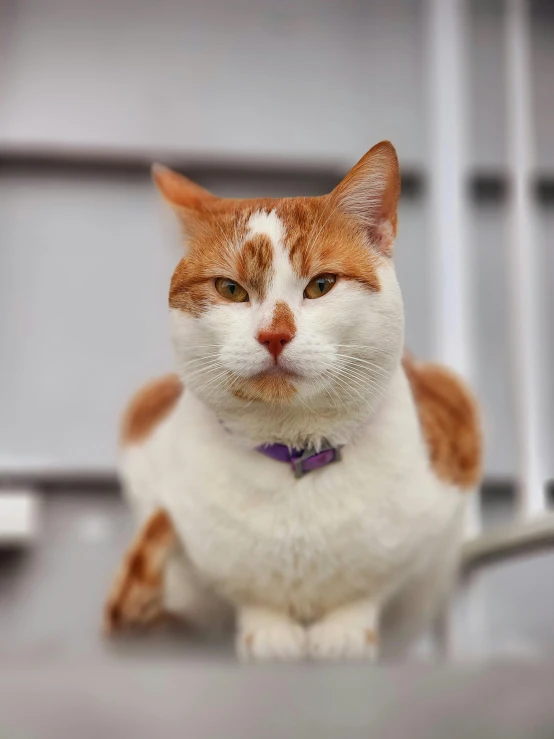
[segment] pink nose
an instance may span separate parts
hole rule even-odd
[[[286,330],[280,330],[278,331],[261,331],[257,337],[258,341],[267,348],[271,355],[277,360],[287,343],[291,341],[294,334]]]

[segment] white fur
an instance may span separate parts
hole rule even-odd
[[[248,239],[256,235],[267,235],[274,246],[278,244],[282,245],[283,240],[285,233],[284,225],[278,216],[275,210],[268,212],[259,210],[251,215],[247,226],[248,230]]]
[[[271,322],[277,301],[283,301],[287,303],[296,317],[303,293],[304,285],[295,273],[290,262],[284,247],[285,230],[284,225],[274,210],[267,213],[259,211],[254,213],[249,219],[246,240],[260,234],[268,237],[273,247],[273,260],[267,294],[263,303],[253,306],[252,311],[255,317],[255,333],[267,327]],[[262,347],[262,353],[264,360],[268,361],[267,352]]]
[[[275,213],[254,215],[249,222],[249,233],[266,233],[273,243],[275,273],[265,301],[216,306],[197,318],[172,311],[173,336],[179,369],[187,389],[176,407],[145,442],[126,447],[121,472],[140,519],[160,504],[170,512],[184,547],[182,566],[192,574],[167,578],[167,604],[204,625],[210,614],[231,605],[237,613],[237,650],[244,659],[316,657],[321,659],[375,656],[376,648],[368,634],[375,631],[380,641],[387,636],[386,614],[394,609],[392,640],[399,644],[426,626],[453,576],[463,513],[460,492],[440,481],[431,470],[408,383],[400,363],[403,341],[403,309],[392,263],[384,259],[379,270],[380,290],[376,293],[343,279],[323,299],[305,300],[302,295],[305,284],[294,274],[283,247],[284,227]],[[297,333],[281,354],[283,364],[301,374],[291,406],[280,407],[238,400],[231,392],[234,376],[249,377],[272,367],[273,359],[254,337],[277,299],[287,301],[294,313]],[[266,457],[253,449],[258,443],[275,441],[297,446],[320,443],[323,437],[343,446],[341,461],[296,480],[289,466]]]
[[[359,601],[355,601],[331,611],[328,615],[311,626],[308,630],[308,650],[311,657],[315,659],[365,658],[374,659],[378,651],[376,641],[379,615],[377,605],[371,598]]]

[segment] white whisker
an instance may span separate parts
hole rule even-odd
[[[378,382],[375,382],[365,376],[361,376],[348,371],[344,371],[339,375],[352,381],[348,384],[352,387],[358,387],[365,390],[369,390],[380,397],[384,397],[386,393],[386,388]]]
[[[339,382],[346,391],[354,403],[358,404],[359,401],[351,395],[350,390],[353,390],[356,394],[361,400],[366,401],[366,398],[358,391],[345,379],[338,375],[334,375],[334,381]]]
[[[379,373],[381,375],[386,378],[389,378],[389,374],[383,368],[369,360],[362,359],[357,357],[346,355],[338,354],[335,356],[345,359],[350,360],[345,364],[348,365],[351,363],[355,364],[364,365]]]
[[[213,363],[215,364],[204,366],[198,368],[192,372],[186,374],[186,380],[190,382],[193,379],[199,375],[221,369],[225,366],[220,363]]]

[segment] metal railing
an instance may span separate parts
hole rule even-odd
[[[514,522],[486,533],[482,530],[478,495],[469,504],[467,539],[463,553],[463,567],[467,573],[485,562],[554,544],[554,514],[547,513],[547,481],[541,445],[543,439],[540,340],[542,329],[538,307],[537,256],[534,222],[532,184],[534,169],[534,132],[531,93],[530,42],[530,9],[528,0],[506,0],[504,21],[510,192],[509,197],[510,225],[505,257],[509,266],[511,355],[518,447],[517,504]],[[466,129],[468,102],[465,86],[466,6],[465,0],[428,0],[429,50],[429,88],[431,116],[431,214],[433,230],[436,356],[471,381],[473,377],[472,295],[468,278],[470,249],[466,248]]]

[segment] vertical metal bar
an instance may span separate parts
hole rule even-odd
[[[470,381],[474,371],[473,367],[468,255],[466,240],[467,208],[465,187],[467,169],[466,136],[467,99],[464,61],[468,57],[463,53],[467,50],[465,0],[427,0],[429,27],[428,46],[429,50],[430,160],[430,216],[433,251],[433,286],[436,353],[439,360],[452,367]],[[478,587],[474,587],[467,605],[467,617],[471,622],[472,641],[479,651],[484,634],[483,599]],[[461,647],[455,630],[450,628],[451,612],[443,614],[443,628],[435,632],[437,645],[443,655],[454,657]],[[481,527],[479,494],[467,498],[466,537],[476,536]]]
[[[430,157],[430,215],[433,250],[433,284],[436,354],[439,360],[452,367],[471,382],[474,373],[472,348],[471,303],[468,276],[469,272],[466,236],[467,225],[466,180],[467,167],[466,138],[467,102],[464,58],[467,58],[466,11],[464,0],[428,0],[429,33],[428,44],[429,49]],[[475,535],[480,529],[480,497],[476,495],[468,499],[466,528],[468,535]]]
[[[430,172],[431,221],[434,262],[435,338],[438,357],[466,377],[472,374],[467,278],[465,178],[466,172],[466,115],[464,53],[465,8],[463,0],[429,0],[430,36],[429,40],[430,58],[429,76],[430,106]]]
[[[508,249],[511,312],[513,374],[515,383],[516,417],[519,459],[519,498],[520,512],[526,517],[544,511],[546,505],[544,468],[541,462],[540,451],[541,407],[539,351],[540,331],[537,303],[538,290],[536,249],[533,230],[531,179],[533,171],[533,136],[530,55],[530,13],[527,0],[507,0],[506,37],[507,104],[510,172],[512,184]]]

